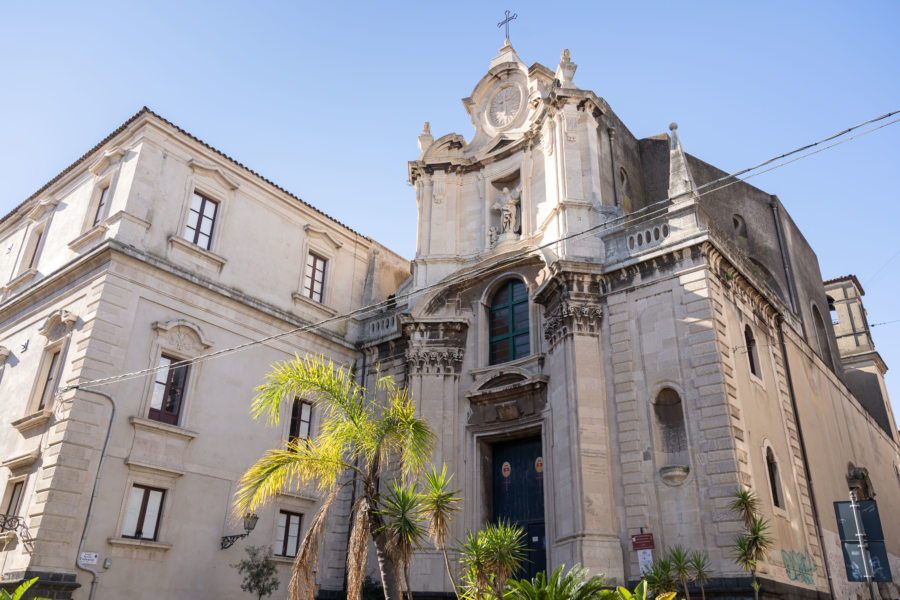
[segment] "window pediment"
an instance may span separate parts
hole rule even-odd
[[[195,172],[200,172],[215,177],[229,189],[234,190],[238,189],[241,185],[236,180],[230,177],[221,169],[214,165],[200,162],[193,159],[189,159],[186,164]]]
[[[37,203],[25,217],[36,222],[41,221],[45,216],[53,211],[59,202],[59,199],[47,198]]]
[[[331,234],[325,229],[318,228],[310,224],[305,224],[302,229],[310,236],[315,236],[326,240],[332,244],[336,250],[343,246],[343,243]]]
[[[91,173],[98,176],[104,173],[110,166],[120,162],[127,152],[124,148],[115,148],[106,151],[89,169]]]
[[[77,321],[77,316],[65,309],[60,309],[52,313],[47,317],[38,332],[50,341],[55,341],[61,338],[71,331]]]
[[[163,343],[169,347],[184,352],[207,350],[212,347],[212,341],[207,338],[199,326],[185,319],[174,319],[174,320],[154,322],[152,327],[160,336]]]

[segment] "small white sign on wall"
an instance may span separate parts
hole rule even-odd
[[[79,559],[79,564],[86,565],[96,565],[98,561],[99,554],[95,552],[81,552]]]
[[[651,568],[653,563],[652,550],[648,549],[637,550],[640,573],[643,574]]]

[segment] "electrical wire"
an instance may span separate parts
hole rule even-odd
[[[755,176],[768,172],[886,127],[900,121],[896,119],[787,161],[777,162],[842,137],[865,126],[882,121],[900,113],[900,111],[892,111],[881,116],[859,123],[840,132],[736,172],[695,187],[686,192],[660,200],[628,214],[617,217],[575,233],[509,255],[489,264],[456,274],[446,279],[400,295],[313,323],[305,324],[288,330],[180,361],[82,382],[59,388],[57,395],[84,386],[96,387],[138,378],[168,368],[197,364],[236,353],[257,345],[265,344],[289,336],[312,331],[348,319],[365,316],[402,303],[408,303],[415,298],[442,288],[449,288],[462,281],[504,269],[508,265],[564,242],[599,233],[617,226],[626,219],[632,225],[645,222],[667,212],[669,204],[677,199],[692,195],[698,198]],[[750,174],[769,165],[774,165],[758,173]],[[711,187],[720,183],[725,183],[718,187]]]

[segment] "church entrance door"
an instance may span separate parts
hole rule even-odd
[[[516,576],[532,578],[535,574],[546,569],[546,555],[544,501],[544,468],[541,438],[536,437],[494,444],[492,449],[493,521],[506,520],[520,525],[526,530],[526,562],[523,568]]]

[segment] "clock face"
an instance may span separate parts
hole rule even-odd
[[[498,91],[491,100],[488,109],[488,119],[490,123],[496,127],[504,127],[510,124],[518,114],[521,103],[521,93],[517,86],[508,86]]]

